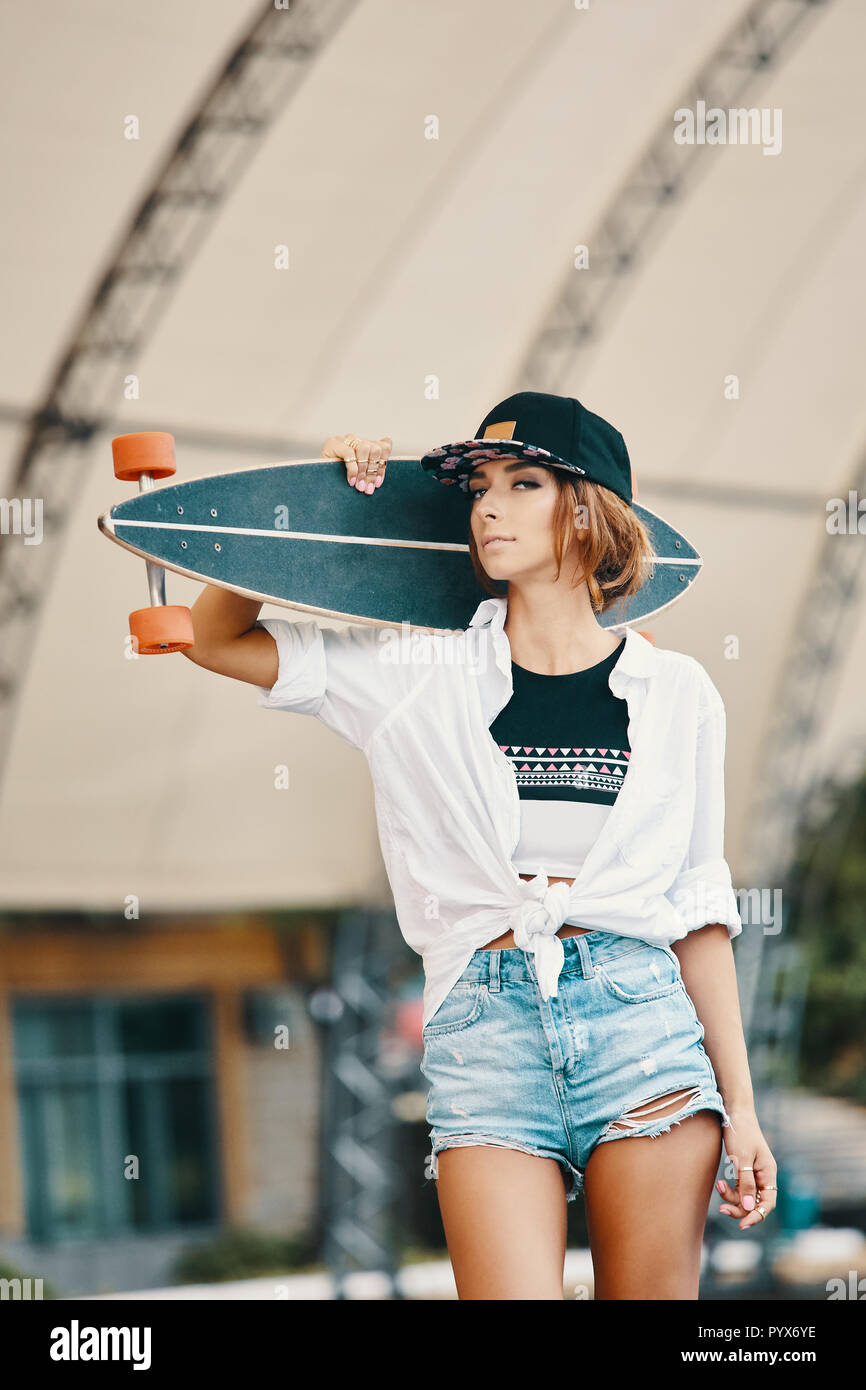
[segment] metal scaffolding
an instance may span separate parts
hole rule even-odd
[[[400,1172],[396,1157],[395,1077],[383,1060],[383,1035],[393,1009],[393,973],[406,954],[393,910],[356,910],[341,915],[335,943],[330,1007],[317,1009],[320,1023],[327,1014],[327,1026],[322,1030],[323,1052],[322,1172],[321,1177],[324,1256],[334,1278],[335,1298],[344,1298],[346,1275],[360,1269],[380,1270],[389,1278],[392,1298],[402,1298],[398,1274],[401,1250],[399,1219],[405,1175]]]

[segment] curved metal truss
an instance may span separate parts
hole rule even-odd
[[[41,404],[34,413],[7,487],[12,506],[28,499],[41,501],[43,538],[40,545],[24,545],[19,535],[3,535],[0,550],[0,767],[8,750],[16,698],[33,644],[33,628],[58,559],[60,544],[78,488],[87,444],[102,429],[123,377],[142,351],[214,221],[268,131],[300,85],[314,60],[352,9],[356,0],[307,0],[278,7],[268,0],[235,48],[181,134],[133,216],[60,358]]]
[[[699,176],[712,170],[705,145],[674,143],[670,115],[662,121],[611,198],[590,236],[579,238],[591,251],[591,269],[569,272],[544,324],[524,358],[519,389],[553,392],[574,375],[576,361],[609,326],[616,307],[629,288],[629,278],[637,272],[681,208],[682,201]],[[805,37],[809,21],[832,0],[756,0],[697,72],[671,109],[694,108],[697,101],[727,110],[740,105],[792,52],[795,40]]]
[[[754,770],[754,791],[750,807],[748,847],[743,866],[748,883],[781,886],[787,876],[798,834],[819,793],[820,780],[809,758],[810,745],[821,729],[848,645],[863,586],[865,566],[863,536],[856,531],[826,534],[813,571],[805,586],[801,610],[791,628],[786,657],[779,671],[770,707],[774,716],[761,743],[761,762]],[[742,976],[742,988],[755,990],[765,932],[757,925],[751,930],[744,926],[744,948],[738,959],[750,968]],[[855,497],[862,498],[866,489],[866,454],[849,486]]]
[[[748,888],[743,935],[737,953],[737,975],[742,1014],[746,1027],[753,1088],[763,1128],[781,1165],[789,1163],[791,1153],[802,1146],[801,1125],[785,1120],[785,1087],[790,1094],[796,1086],[802,1022],[809,979],[808,959],[798,941],[787,939],[791,913],[789,892],[801,893],[806,914],[815,913],[814,894],[808,881],[793,883],[791,868],[799,832],[822,804],[822,780],[808,754],[824,723],[858,611],[866,568],[862,535],[855,528],[826,534],[815,567],[805,587],[800,613],[790,628],[790,640],[770,704],[774,715],[761,744],[761,758],[753,773],[753,794],[748,816],[749,834],[743,869]],[[833,1165],[842,1183],[853,1157],[842,1139],[827,1152],[823,1177]],[[850,794],[834,829],[838,855],[844,845],[858,799]],[[754,1288],[772,1283],[770,1242],[761,1241],[761,1258],[751,1278]],[[851,484],[856,499],[866,490],[866,454]],[[781,921],[776,920],[776,889],[781,895]],[[711,1212],[710,1229],[714,1233],[722,1219]],[[766,894],[773,903],[773,914],[765,913]],[[766,935],[772,936],[772,949],[766,949]]]

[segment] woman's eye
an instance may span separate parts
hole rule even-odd
[[[537,482],[530,479],[519,479],[512,485],[516,487],[524,485],[529,487],[536,488],[541,485]],[[472,499],[486,491],[482,486],[473,490],[469,488],[469,495]]]

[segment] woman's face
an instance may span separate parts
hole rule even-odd
[[[559,492],[550,469],[507,455],[502,455],[494,460],[488,460],[474,469],[467,479],[470,502],[470,525],[481,563],[492,580],[554,580],[556,570],[553,546],[553,511]],[[488,539],[497,536],[507,538],[485,544]]]

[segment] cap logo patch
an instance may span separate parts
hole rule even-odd
[[[512,420],[493,423],[487,426],[482,437],[485,439],[504,439],[508,440],[513,439],[516,426],[516,421]]]

